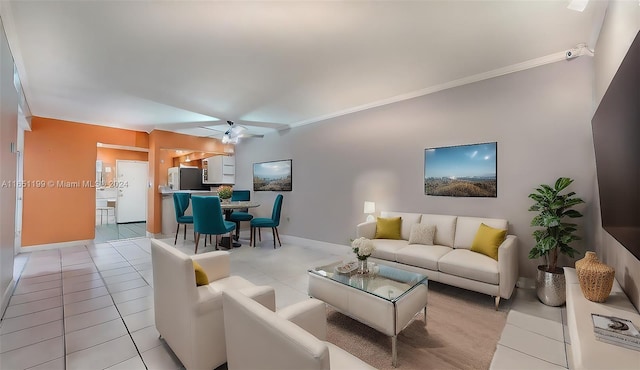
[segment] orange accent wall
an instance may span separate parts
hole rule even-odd
[[[23,224],[22,245],[27,246],[88,239],[95,239],[95,188],[83,185],[83,181],[95,182],[95,165],[97,157],[97,142],[118,145],[148,148],[150,138],[147,133],[38,117],[32,117],[32,131],[25,131],[24,148],[24,177],[25,185],[23,201]]]
[[[98,142],[115,145],[148,148],[149,176],[151,187],[148,192],[147,231],[158,235],[162,231],[161,208],[161,196],[157,186],[167,184],[167,170],[174,164],[170,152],[162,149],[188,149],[211,153],[233,153],[233,146],[223,144],[217,139],[198,137],[157,130],[148,133],[32,116],[32,130],[25,132],[24,177],[25,184],[23,206],[22,247],[95,238],[95,187],[83,186],[83,182],[94,184]]]
[[[113,178],[115,175],[115,170],[116,160],[125,160],[148,161],[148,152],[144,152],[128,150],[117,149],[98,147],[97,150],[97,160],[102,160],[103,163],[103,167],[111,167],[111,172],[107,172],[103,170],[104,177],[104,181],[107,187],[112,183]]]
[[[149,135],[149,154],[150,178],[153,190],[149,194],[148,202],[149,208],[147,230],[152,233],[157,234],[162,232],[161,205],[162,197],[158,190],[159,185],[166,185],[168,180],[168,168],[173,167],[173,158],[170,152],[162,149],[186,149],[205,152],[215,154],[220,154],[229,153],[233,153],[234,147],[231,145],[225,145],[216,139],[179,134],[160,130],[154,130]]]

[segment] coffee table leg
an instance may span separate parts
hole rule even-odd
[[[424,318],[425,328],[427,325],[427,308],[425,305],[424,310]]]
[[[397,367],[397,335],[393,335],[395,336],[392,336],[392,365],[393,367]]]

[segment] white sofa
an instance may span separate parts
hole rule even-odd
[[[470,250],[475,236],[481,223],[493,228],[508,229],[508,220],[499,219],[399,212],[380,212],[382,218],[401,217],[401,239],[374,239],[376,232],[376,220],[357,225],[357,236],[372,239],[376,248],[372,256],[373,261],[384,261],[388,264],[426,275],[430,280],[490,295],[495,297],[495,306],[497,310],[501,298],[510,299],[518,278],[518,264],[517,237],[509,234],[498,248],[498,260]],[[433,245],[408,244],[412,225],[417,223],[428,224],[436,226]]]
[[[271,286],[257,286],[243,278],[238,276],[230,276],[229,253],[222,251],[211,252],[190,256],[159,240],[151,239],[152,266],[153,270],[154,308],[156,328],[160,334],[182,363],[186,369],[214,369],[226,362],[226,353],[222,296],[224,290],[235,290],[253,299],[271,310],[275,310],[275,292]],[[198,262],[207,275],[209,285],[196,286],[194,267],[192,260]]]
[[[228,370],[261,369],[297,370],[324,369],[375,369],[337,346],[325,341],[327,331],[325,303],[316,299],[308,299],[275,312],[269,310],[245,296],[234,291],[224,291],[223,297],[225,333],[227,344]]]

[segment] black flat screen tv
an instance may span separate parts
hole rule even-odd
[[[632,44],[600,103],[592,119],[592,125],[602,221],[603,228],[637,258],[640,259],[640,31]]]

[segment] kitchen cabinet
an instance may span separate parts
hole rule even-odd
[[[203,170],[203,184],[235,184],[235,157],[233,156],[219,155],[208,158],[202,160]]]

